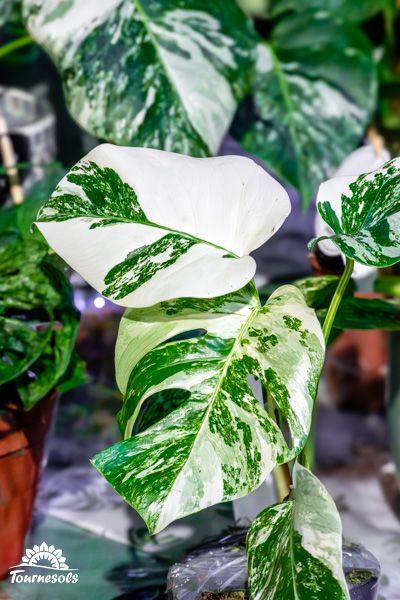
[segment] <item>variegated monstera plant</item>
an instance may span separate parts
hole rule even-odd
[[[333,297],[322,329],[313,309],[309,308],[299,288],[288,284],[278,288],[263,305],[252,280],[256,266],[250,252],[268,240],[281,225],[291,209],[288,197],[281,185],[249,159],[240,157],[194,158],[156,150],[102,145],[91,152],[68,173],[38,215],[37,226],[55,251],[104,296],[127,308],[121,322],[116,350],[117,381],[125,399],[118,418],[123,440],[95,456],[93,464],[146,522],[151,533],[157,533],[174,520],[220,502],[242,497],[256,489],[276,466],[288,463],[294,480],[289,497],[258,515],[248,534],[249,589],[252,600],[349,599],[341,563],[341,523],[332,499],[310,469],[307,449],[314,403],[327,340],[355,261],[376,266],[391,265],[400,259],[400,161],[395,159],[370,175],[332,180],[321,187],[319,210],[333,231],[332,240],[346,256],[346,269]],[[256,398],[250,385],[252,377],[262,382],[265,407]]]

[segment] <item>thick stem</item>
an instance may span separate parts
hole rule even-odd
[[[275,488],[279,502],[281,502],[289,496],[292,482],[289,468],[287,464],[282,464],[275,467],[272,472]],[[264,404],[271,419],[276,422],[275,408],[275,404],[271,394],[269,394],[265,386],[262,384],[262,391]]]
[[[322,329],[325,342],[327,344],[336,315],[352,274],[354,266],[354,261],[346,257],[345,269],[342,275],[333,297],[323,324],[323,328]],[[312,471],[315,463],[315,431],[316,427],[315,420],[316,409],[315,411],[316,400],[315,400],[313,409],[311,426],[309,435],[307,441],[299,458],[301,464]]]
[[[33,38],[29,35],[21,37],[10,42],[0,47],[0,59],[2,59],[9,54],[21,48],[33,43]]]

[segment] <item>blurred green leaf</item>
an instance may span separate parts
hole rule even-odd
[[[333,16],[352,21],[359,22],[367,20],[379,12],[384,11],[390,11],[391,15],[396,13],[396,4],[395,0],[362,0],[358,1],[352,0],[303,0],[300,2],[297,0],[267,0],[269,6],[268,15],[271,17],[276,17],[288,11],[298,12],[313,11],[328,13]]]
[[[45,173],[43,177],[40,181],[33,185],[26,195],[23,203],[19,206],[17,212],[17,224],[21,235],[23,239],[30,239],[33,237],[45,242],[44,238],[37,228],[32,226],[36,218],[37,213],[42,206],[51,196],[59,182],[65,174],[65,169],[58,163],[52,163],[52,166]]]
[[[392,300],[354,296],[355,287],[353,282],[350,282],[336,316],[333,327],[342,330],[350,329],[369,330],[379,329],[392,331],[400,330],[400,300]],[[318,318],[323,322],[332,298],[340,279],[338,276],[309,277],[295,282],[295,286],[300,288],[308,305],[316,310]]]
[[[317,15],[303,13],[290,15],[282,19],[274,29],[268,43],[260,44],[252,97],[239,110],[233,129],[233,134],[241,143],[245,150],[258,156],[288,183],[300,191],[303,209],[307,208],[320,183],[332,175],[339,164],[359,143],[375,106],[377,91],[377,76],[370,43],[357,25],[333,19],[325,13]]]

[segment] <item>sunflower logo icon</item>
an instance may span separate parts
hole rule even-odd
[[[34,545],[32,549],[27,549],[25,554],[22,558],[22,562],[19,566],[26,566],[39,567],[57,570],[69,570],[65,557],[64,557],[61,549],[58,549],[53,545],[48,546],[44,541],[40,546]]]

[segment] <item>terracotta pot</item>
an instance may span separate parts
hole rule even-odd
[[[23,411],[15,404],[10,403],[6,408],[0,410],[0,533],[1,537],[0,552],[0,579],[7,578],[10,567],[19,563],[24,550],[24,540],[30,526],[34,501],[42,462],[46,435],[51,424],[55,398],[58,394],[54,391],[29,411]]]

